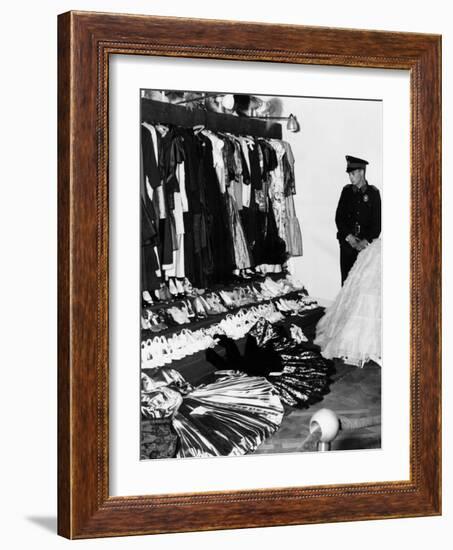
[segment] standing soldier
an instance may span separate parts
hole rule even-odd
[[[336,211],[335,221],[337,228],[337,237],[340,247],[340,261],[342,286],[355,261],[359,252],[380,235],[381,229],[381,200],[379,190],[368,183],[365,177],[366,167],[369,163],[365,160],[347,155],[346,157],[347,165],[346,169],[351,183],[343,188]]]

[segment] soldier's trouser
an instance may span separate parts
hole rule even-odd
[[[353,248],[347,243],[340,243],[340,265],[341,271],[342,287],[347,277],[350,270],[355,262],[358,255],[358,251]]]

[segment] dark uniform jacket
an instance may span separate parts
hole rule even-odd
[[[379,190],[375,187],[367,183],[360,189],[350,183],[343,188],[337,208],[335,220],[338,232],[337,237],[340,243],[344,242],[346,237],[350,234],[362,239],[366,239],[370,242],[380,236],[381,228],[381,200]]]

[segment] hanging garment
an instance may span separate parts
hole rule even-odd
[[[213,163],[217,176],[218,182],[220,186],[220,191],[225,194],[226,186],[226,179],[224,157],[223,155],[224,141],[217,136],[213,133],[209,131],[203,130],[201,133],[211,141],[212,147],[212,151]]]
[[[253,453],[262,442],[279,428],[283,417],[283,407],[271,384],[264,377],[252,377],[238,373],[225,373],[212,383],[193,388],[181,384],[181,375],[172,369],[162,368],[151,376],[143,375],[141,398],[142,402],[141,458],[166,458],[174,447],[169,433],[159,438],[157,450],[148,443],[150,429],[148,419],[171,419],[171,426],[178,438],[176,456],[180,458],[193,457],[235,456]],[[160,371],[166,370],[165,379],[175,377],[175,383],[169,381],[166,385],[162,385]],[[159,448],[164,454],[158,457]]]
[[[249,146],[254,147],[250,140],[243,137],[239,138],[241,146],[242,184],[242,208],[240,211],[240,217],[249,250],[253,251],[257,239],[259,234],[260,220],[257,214],[258,208],[256,202],[255,189],[251,182],[251,162],[249,154],[250,152]],[[253,259],[253,264],[257,263],[252,253]],[[255,169],[255,177],[257,173]]]
[[[142,123],[141,130],[141,140],[143,164],[143,172],[145,177],[148,178],[149,183],[153,189],[161,185],[160,173],[158,163],[158,146],[159,148],[158,137],[155,128],[151,125],[147,123]]]
[[[286,215],[285,228],[287,239],[288,254],[292,257],[303,255],[303,249],[302,236],[299,221],[295,211],[294,196],[291,194],[285,197],[286,207]]]
[[[206,181],[203,158],[203,147],[198,135],[194,134],[193,130],[179,128],[178,131],[181,138],[185,157],[185,187],[188,208],[184,215],[185,236],[184,241],[185,271],[188,278],[196,287],[206,287],[214,270],[213,255],[208,228],[208,217],[206,193]]]
[[[151,291],[159,288],[161,283],[160,270],[156,244],[157,240],[157,232],[155,228],[155,221],[153,218],[152,205],[151,201],[146,201],[142,195],[141,200],[141,289],[142,291],[146,290]]]
[[[285,150],[285,153],[282,159],[284,174],[284,192],[285,196],[293,195],[296,194],[296,190],[295,175],[294,167],[295,161],[290,144],[287,142],[282,140],[282,144]]]
[[[153,203],[149,194],[153,189],[145,185],[148,179],[144,172],[144,165],[142,161],[140,164],[140,184],[141,206],[141,233],[140,237],[141,243],[141,292],[146,290],[151,291],[159,287],[161,282],[161,275],[160,266],[157,249],[159,239],[157,221],[156,215]]]
[[[251,198],[251,190],[250,167],[250,162],[248,149],[247,145],[247,141],[242,137],[238,138],[241,147],[241,151],[242,179],[242,201],[243,207],[249,207]]]
[[[296,193],[295,174],[294,167],[295,161],[290,144],[285,141],[281,141],[286,153],[282,156],[282,164],[284,176],[284,182],[283,191],[285,198],[285,209],[286,213],[285,228],[287,246],[288,252],[290,256],[303,256],[302,236],[299,222],[295,211],[294,196]]]
[[[232,237],[233,242],[235,263],[237,269],[243,269],[250,268],[253,264],[251,256],[251,252],[236,201],[234,183],[236,175],[235,160],[235,149],[233,141],[226,136],[222,138],[224,142],[223,153],[223,160],[225,168],[224,173],[225,177],[226,197],[227,209]]]
[[[242,160],[241,147],[240,142],[236,139],[232,137],[234,149],[234,165],[235,169],[234,188],[234,193],[236,201],[239,211],[241,211],[243,207],[243,173]]]
[[[285,153],[285,149],[280,140],[272,140],[271,143],[276,153],[278,163],[276,168],[270,173],[271,179],[269,190],[269,198],[270,196],[279,235],[286,243],[289,249],[286,231],[286,204],[284,190],[284,173],[282,159]]]
[[[221,192],[221,188],[218,179],[216,170],[214,166],[212,141],[206,135],[199,135],[202,163],[205,180],[205,189],[208,233],[213,260],[213,269],[211,283],[227,282],[235,267],[235,263],[233,241],[229,220],[227,207],[226,194]]]
[[[286,263],[288,256],[287,249],[285,241],[280,237],[276,223],[273,209],[271,205],[268,205],[267,211],[265,213],[265,218],[262,247],[261,260],[261,264],[268,265],[264,272],[280,272],[282,264]]]
[[[255,190],[262,190],[262,175],[260,163],[260,158],[258,142],[255,140],[248,144],[248,150],[250,165],[250,176],[252,188]]]
[[[233,186],[230,185],[227,189],[226,196],[227,209],[228,213],[231,233],[233,242],[235,265],[237,269],[244,269],[252,267],[252,261],[250,252],[243,228],[241,219],[234,195],[234,191]]]
[[[172,266],[168,266],[165,272],[166,278],[174,277],[183,278],[185,277],[184,261],[184,240],[185,236],[184,219],[184,210],[188,211],[187,198],[185,191],[185,174],[184,161],[178,164],[176,174],[181,192],[175,192],[173,197],[174,207],[173,214],[176,237],[176,249],[173,250],[173,257]]]
[[[274,149],[267,140],[263,139],[259,139],[258,142],[259,146],[261,149],[263,158],[263,162],[262,177],[263,181],[270,181],[270,173],[277,168],[278,164],[277,157]]]

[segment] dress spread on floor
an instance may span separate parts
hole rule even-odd
[[[322,357],[317,347],[307,342],[298,343],[287,335],[281,326],[272,324],[262,317],[256,323],[249,332],[246,338],[244,354],[241,355],[235,342],[231,339],[224,336],[220,336],[220,345],[224,347],[226,351],[225,358],[211,348],[206,352],[207,359],[219,369],[235,369],[251,376],[264,375],[271,383],[285,405],[295,407],[307,407],[313,403],[319,401],[329,391],[330,375],[332,368],[331,362]]]
[[[327,358],[343,358],[347,363],[361,366],[371,359],[380,364],[382,359],[381,344],[381,239],[376,239],[359,254],[341,290],[335,300],[318,323],[315,343],[320,346],[323,356]]]
[[[156,370],[151,377],[142,373],[141,411],[144,418],[141,451],[142,458],[236,456],[252,452],[268,437],[278,429],[283,417],[283,406],[273,386],[263,377],[251,377],[244,374],[224,374],[212,383],[193,387],[185,381],[181,374],[172,369],[162,368]],[[165,422],[167,428],[162,432],[162,426]]]

